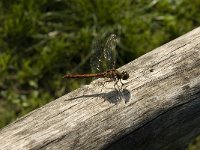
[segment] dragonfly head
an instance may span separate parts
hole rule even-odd
[[[127,71],[123,71],[121,75],[122,79],[123,80],[127,80],[129,77],[129,75]]]

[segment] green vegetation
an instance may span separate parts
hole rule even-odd
[[[200,136],[197,137],[197,138],[192,141],[193,142],[189,144],[188,149],[189,150],[199,150],[200,148]]]
[[[179,0],[175,1],[171,0],[152,0],[138,0],[136,1],[128,0],[42,0],[1,0],[0,5],[0,121],[0,127],[2,127],[19,117],[70,91],[90,81],[86,80],[71,80],[67,81],[62,79],[63,74],[71,72],[90,72],[89,63],[88,59],[91,53],[90,49],[92,41],[97,35],[105,33],[116,33],[120,38],[120,42],[117,48],[117,66],[120,66],[153,49],[191,30],[200,24],[200,15],[199,11],[200,5],[200,0],[195,0],[191,2],[186,0]]]

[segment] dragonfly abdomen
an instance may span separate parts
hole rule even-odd
[[[104,78],[105,76],[105,74],[103,73],[100,73],[96,74],[67,74],[62,77],[65,78],[89,78],[93,77]]]

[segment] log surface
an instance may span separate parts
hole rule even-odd
[[[184,149],[192,138],[200,134],[200,39],[200,28],[197,28],[192,31],[152,51],[122,67],[118,70],[127,70],[131,77],[126,81],[121,93],[109,87],[113,87],[113,83],[108,83],[103,87],[97,85],[102,79],[97,80],[57,99],[17,120],[0,130],[0,150],[25,150],[29,149],[34,150],[38,149],[69,150],[80,150],[89,149],[93,150],[102,149],[115,150],[119,149],[146,150],[155,150]]]

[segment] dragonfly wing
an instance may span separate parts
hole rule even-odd
[[[96,38],[96,39],[93,40],[91,50],[92,48],[92,55],[90,60],[90,64],[91,66],[92,72],[101,72],[103,68],[102,68],[101,64],[103,57],[102,53],[103,49],[102,41],[101,40]]]
[[[105,35],[101,37],[96,38],[93,42],[92,46],[92,50],[93,56],[91,58],[91,63],[90,61],[91,67],[93,72],[102,72],[106,70],[115,68],[116,52],[116,45],[118,41],[116,35],[112,34],[110,35]]]
[[[108,38],[105,44],[104,49],[104,57],[107,61],[107,65],[108,69],[113,69],[115,68],[116,58],[116,47],[118,40],[116,35],[115,34],[111,34]]]

